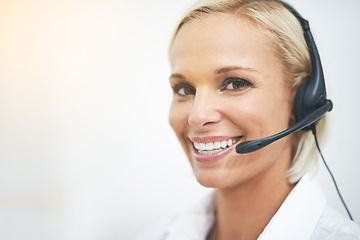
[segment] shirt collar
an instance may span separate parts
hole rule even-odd
[[[258,239],[259,240],[271,240],[269,239],[286,240],[288,239],[297,240],[309,239],[316,226],[326,206],[326,199],[317,182],[308,175],[305,175],[297,184],[285,200],[279,209],[270,221]]]

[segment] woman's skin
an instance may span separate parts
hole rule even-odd
[[[216,240],[241,239],[256,239],[283,202],[293,187],[288,181],[286,175],[292,156],[291,144],[293,136],[289,136],[253,153],[238,155],[234,148],[237,143],[269,136],[288,128],[293,122],[293,101],[295,93],[286,83],[283,64],[269,34],[263,30],[252,27],[243,20],[229,14],[214,14],[199,20],[193,20],[182,27],[177,35],[172,48],[170,57],[172,73],[170,83],[174,90],[174,96],[170,112],[169,121],[184,149],[199,183],[206,187],[216,188],[215,195],[216,217]],[[230,139],[235,142],[231,147],[218,149],[218,144]],[[199,149],[201,145],[219,152],[212,152],[208,155],[195,149],[194,144]]]

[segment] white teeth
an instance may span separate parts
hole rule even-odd
[[[200,149],[200,143],[194,142],[194,145],[196,149]]]
[[[197,151],[201,154],[208,155],[213,154],[220,151],[220,149],[211,151],[205,151],[199,150]]]
[[[205,149],[208,150],[213,150],[214,148],[214,143],[210,142],[211,143],[206,143],[206,145]]]
[[[212,142],[204,143],[200,143],[194,142],[194,146],[198,151],[201,154],[212,154],[217,152],[228,147],[232,146],[234,142],[236,141],[232,139],[228,139],[228,140]]]

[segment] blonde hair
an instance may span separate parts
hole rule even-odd
[[[263,30],[273,41],[275,46],[284,65],[285,73],[289,86],[294,89],[298,88],[307,76],[311,75],[311,62],[307,44],[304,37],[302,28],[296,17],[278,0],[199,0],[193,7],[181,20],[176,29],[170,44],[170,54],[175,39],[178,33],[184,24],[199,19],[203,19],[208,16],[214,14],[231,14],[238,17],[250,26],[256,28]],[[290,169],[288,171],[288,178],[290,183],[296,183],[304,174],[310,170],[316,171],[318,167],[318,155],[311,131],[306,132],[302,131],[298,131],[295,135],[292,147],[293,153],[293,158]],[[317,134],[320,144],[324,137],[326,117],[325,116],[317,123]]]

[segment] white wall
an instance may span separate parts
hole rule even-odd
[[[0,0],[0,239],[73,240],[94,240],[133,239],[136,234],[152,223],[190,206],[209,191],[196,183],[180,146],[167,121],[167,116],[171,98],[171,90],[168,83],[169,69],[167,61],[167,48],[170,37],[177,20],[193,1],[163,0],[146,1],[104,0],[70,0],[60,1],[38,0]],[[331,1],[292,0],[293,5],[310,21],[321,54],[327,80],[329,95],[334,102],[334,109],[331,113],[332,127],[327,146],[322,149],[356,221],[360,223],[360,174],[360,160],[357,154],[357,136],[360,131],[359,120],[360,84],[358,70],[360,59],[359,0]],[[330,203],[339,211],[343,211],[328,175],[322,166],[319,178],[330,199]]]

